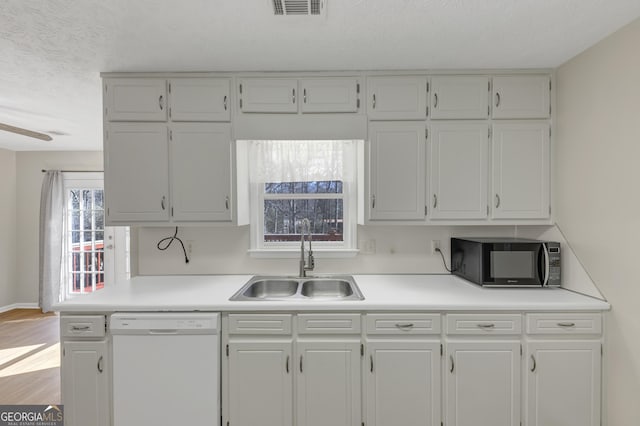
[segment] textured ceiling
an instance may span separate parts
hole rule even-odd
[[[1,0],[0,9],[0,122],[44,132],[54,132],[53,142],[44,142],[0,131],[0,148],[20,150],[101,150],[101,101],[99,71],[325,70],[492,68],[553,68],[640,16],[640,0],[328,0],[327,18],[274,17],[268,0]]]

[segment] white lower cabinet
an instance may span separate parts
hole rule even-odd
[[[229,345],[228,368],[228,373],[231,378],[228,385],[227,392],[229,411],[228,416],[234,426],[250,425],[275,426],[292,426],[292,409],[293,383],[291,367],[293,345],[291,339],[279,341],[252,341],[238,342],[230,341]]]
[[[451,426],[516,426],[520,424],[520,359],[520,341],[493,341],[475,340],[469,341],[448,342],[446,346],[447,364],[446,373],[446,425]]]
[[[108,366],[108,341],[62,341],[62,400],[65,410],[65,426],[84,426],[88,425],[101,426],[107,426],[111,425],[110,416],[110,391],[109,380],[110,374]]]
[[[360,339],[352,341],[298,341],[296,345],[298,354],[297,389],[297,426],[344,426],[357,425],[361,423],[360,354]]]
[[[367,342],[364,375],[364,384],[366,396],[366,424],[370,426],[432,426],[439,425],[441,421],[440,398],[440,374],[441,358],[439,341],[401,340]]]

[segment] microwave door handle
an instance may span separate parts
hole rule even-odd
[[[545,270],[544,280],[542,286],[542,287],[546,287],[548,284],[550,272],[550,264],[548,248],[546,243],[542,244],[544,254]]]

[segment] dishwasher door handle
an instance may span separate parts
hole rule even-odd
[[[153,335],[173,335],[178,334],[178,330],[176,329],[150,329],[149,331],[148,329],[148,334]]]

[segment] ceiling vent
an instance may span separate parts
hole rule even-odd
[[[275,15],[277,16],[281,15],[302,16],[324,16],[326,12],[326,0],[272,0]]]

